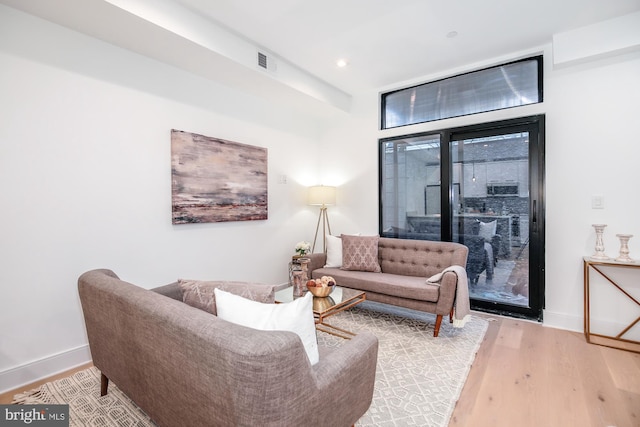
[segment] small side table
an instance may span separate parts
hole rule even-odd
[[[301,296],[306,290],[306,283],[308,279],[308,263],[310,262],[309,258],[303,257],[294,256],[289,264],[289,285],[294,287],[294,296]]]
[[[640,315],[616,335],[606,335],[591,332],[591,324],[590,313],[591,309],[590,278],[592,271],[598,273],[603,277],[625,297],[629,299],[634,303],[640,314],[640,301],[633,296],[605,272],[602,267],[609,268],[617,268],[636,269],[640,268],[640,264],[636,263],[620,262],[612,260],[595,260],[590,257],[583,257],[584,277],[584,333],[587,342],[599,345],[640,353],[640,341],[633,340],[624,338],[625,334],[635,327],[640,329]],[[636,281],[632,286],[638,286],[640,283]]]

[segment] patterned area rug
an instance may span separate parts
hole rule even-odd
[[[352,309],[329,318],[330,324],[355,332],[367,330],[372,332],[379,338],[379,353],[373,402],[368,412],[358,421],[357,426],[419,426],[446,427],[448,423],[473,361],[487,329],[487,321],[475,316],[463,329],[454,329],[445,318],[438,338],[433,338],[433,327],[436,316],[367,301]],[[95,368],[91,368],[62,379],[48,383],[35,390],[14,396],[15,402],[27,404],[66,403],[70,405],[70,426],[125,426],[148,427],[155,426],[144,413],[111,382],[107,396],[100,397],[100,372]],[[319,344],[334,347],[343,344],[344,340],[325,333],[318,333]]]
[[[151,427],[156,426],[144,412],[137,407],[115,384],[110,383],[107,396],[100,397],[100,371],[94,367],[76,373],[72,376],[44,384],[40,388],[14,396],[14,404],[69,404],[69,411],[70,427],[116,426],[121,427]]]
[[[475,316],[462,328],[453,328],[446,317],[443,321],[438,338],[433,337],[435,315],[367,301],[350,310],[326,319],[331,324],[353,332],[369,330],[379,338],[378,364],[372,405],[366,414],[358,421],[357,426],[403,426],[446,427],[459,397],[476,354],[487,330],[488,321]],[[340,345],[341,339],[325,334],[318,334],[319,343],[326,345]]]

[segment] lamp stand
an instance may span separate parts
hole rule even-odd
[[[323,252],[327,253],[326,252],[326,240],[327,230],[331,234],[330,226],[327,212],[327,208],[325,205],[321,205],[320,211],[318,220],[314,239],[312,248],[311,253],[314,253],[319,227],[322,220],[323,232]]]

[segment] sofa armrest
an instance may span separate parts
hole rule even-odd
[[[319,361],[314,367],[314,373],[316,377],[319,389],[331,385],[336,381],[344,377],[345,372],[335,369],[341,366],[350,365],[360,365],[373,361],[374,365],[377,359],[378,345],[378,339],[373,333],[366,331],[361,331],[338,347],[333,349],[322,356]]]
[[[173,282],[173,283],[151,289],[152,291],[171,298],[179,301],[183,301],[183,295],[182,291],[178,282]]]
[[[309,264],[308,265],[308,269],[309,277],[311,277],[311,272],[316,269],[323,268],[326,263],[326,253],[314,253],[307,256],[310,260]]]
[[[316,380],[316,401],[323,402],[331,402],[329,411],[323,415],[325,421],[324,425],[354,425],[357,419],[344,419],[350,414],[365,413],[371,405],[375,381],[378,352],[378,338],[370,332],[363,331],[322,357],[319,363],[313,367],[313,374]],[[337,417],[333,420],[328,418]]]
[[[441,315],[450,314],[451,309],[453,308],[453,304],[455,300],[458,277],[455,273],[450,271],[444,274],[440,283],[440,294],[436,308],[436,314]],[[461,283],[460,286],[468,286],[468,283]]]

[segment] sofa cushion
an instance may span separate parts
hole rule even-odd
[[[363,236],[345,235],[341,235],[342,243],[342,269],[356,271],[380,272],[381,270],[378,260],[378,246],[379,236]]]
[[[326,256],[326,263],[324,267],[342,267],[342,241],[341,237],[329,235],[327,235],[326,245],[327,249]]]
[[[427,278],[423,277],[384,273],[379,273],[356,271],[347,271],[335,268],[323,268],[312,271],[312,277],[317,278],[327,275],[334,277],[338,286],[342,286],[355,289],[389,295],[404,298],[432,302],[437,302],[439,298],[439,286],[424,283]]]
[[[215,295],[218,317],[224,320],[237,324],[259,330],[271,330],[290,331],[296,333],[301,339],[310,362],[313,366],[319,361],[319,356],[312,305],[314,296],[310,293],[289,303],[277,304],[266,304],[247,299],[216,288],[214,291]]]
[[[231,281],[203,281],[197,280],[179,279],[178,282],[182,291],[182,296],[183,302],[194,307],[207,311],[215,315],[217,315],[214,289],[217,288],[251,300],[266,303],[274,303],[275,299],[275,286],[259,283]]]

